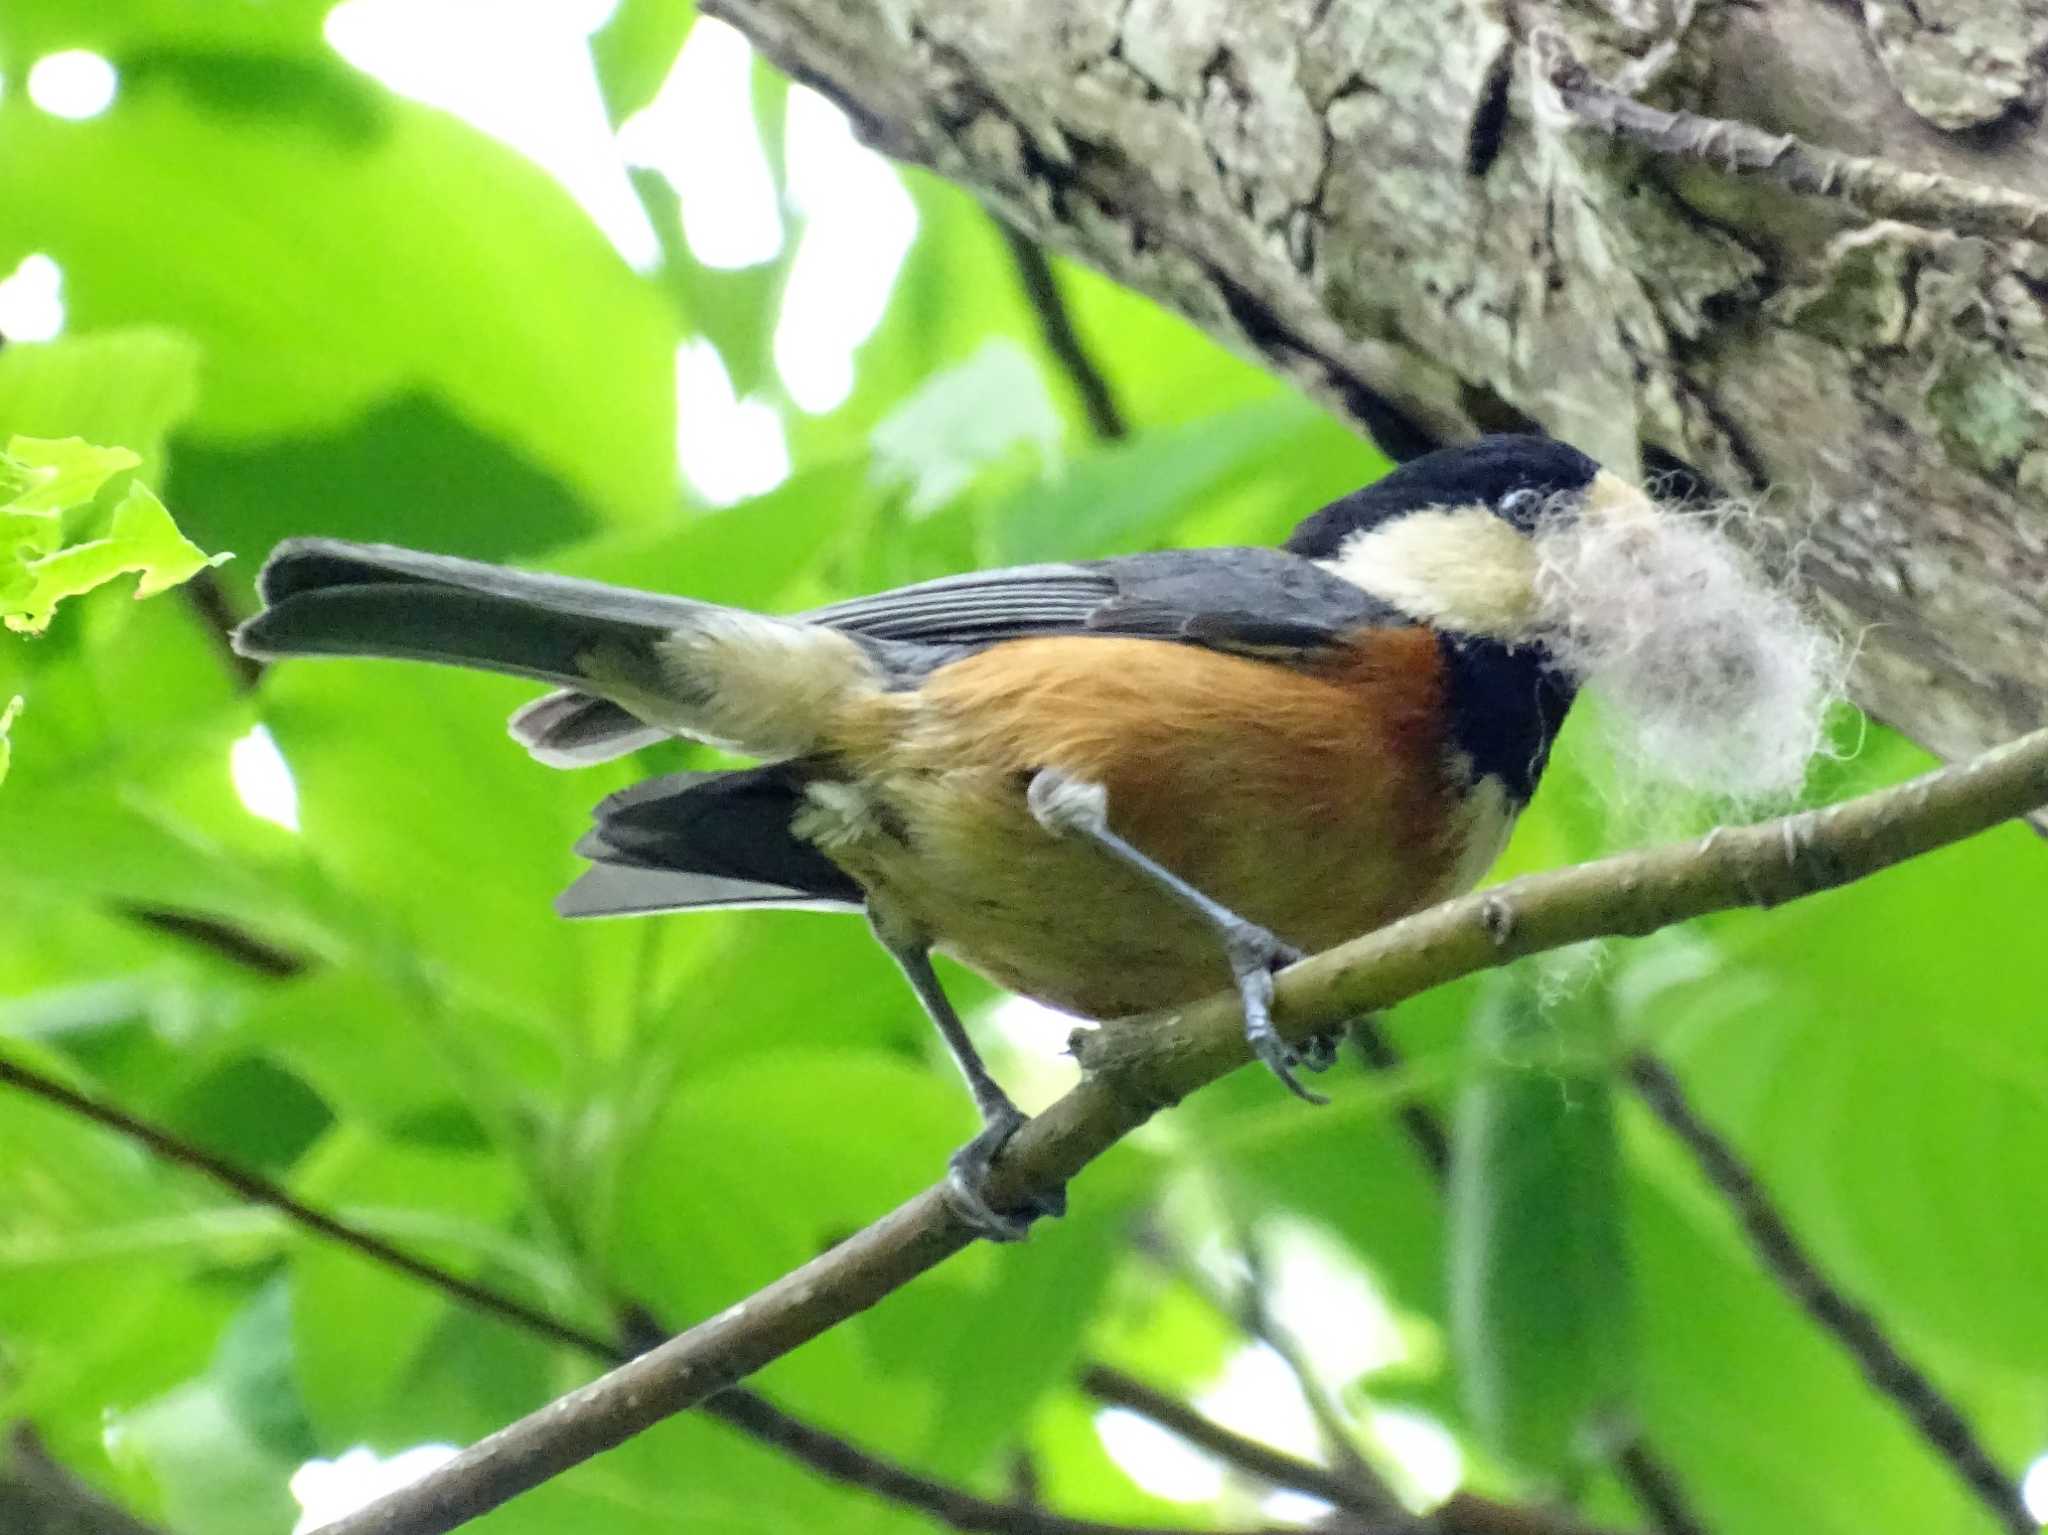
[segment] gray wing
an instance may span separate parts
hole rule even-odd
[[[1279,550],[1232,548],[1142,554],[1086,563],[1030,565],[944,578],[810,611],[802,617],[875,640],[949,649],[976,648],[1010,639],[1059,634],[1093,634],[1164,639],[1282,661],[1309,657],[1358,627],[1410,622],[1402,614],[1312,562]]]

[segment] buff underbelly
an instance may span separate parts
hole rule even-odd
[[[1498,850],[1510,819],[1494,785],[1462,790],[1436,729],[1435,672],[1385,648],[1313,674],[1157,642],[1082,639],[1036,641],[1000,668],[961,662],[851,736],[861,803],[825,849],[894,914],[951,955],[1015,992],[1089,1018],[1111,1018],[1190,1001],[1231,984],[1215,932],[1159,887],[1083,838],[1051,834],[1030,816],[1023,793],[1032,773],[1046,766],[1104,785],[1112,828],[1208,894],[1307,952],[1380,926],[1472,882]]]

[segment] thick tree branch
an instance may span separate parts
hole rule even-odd
[[[2011,1535],[2037,1535],[2040,1526],[2020,1499],[2018,1479],[2000,1470],[1955,1405],[1891,1340],[1868,1311],[1851,1300],[1826,1277],[1803,1248],[1761,1182],[1728,1142],[1698,1116],[1670,1068],[1641,1052],[1628,1061],[1629,1078],[1653,1113],[1684,1143],[1712,1185],[1731,1205],[1765,1267],[1798,1303],[1848,1350],[1872,1385],[1898,1406],[1913,1426]]]
[[[1702,839],[1531,877],[1444,904],[1300,963],[1277,978],[1277,1026],[1296,1042],[1436,985],[1540,951],[1606,936],[1638,936],[1711,911],[1777,904],[1849,882],[2022,814],[2048,800],[2048,731],[2039,731],[1972,761],[1860,799],[1753,827],[1718,830]],[[439,1535],[723,1389],[868,1307],[968,1245],[973,1238],[936,1185],[811,1262],[706,1322],[469,1448],[429,1476],[328,1527],[322,1535]],[[998,1207],[1016,1207],[1028,1192],[1058,1187],[1154,1113],[1249,1059],[1234,996],[1218,996],[1174,1014],[1132,1020],[1076,1037],[1086,1077],[1021,1131],[992,1175],[990,1193]]]

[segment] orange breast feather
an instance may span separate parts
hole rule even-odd
[[[1069,636],[1008,643],[940,669],[917,693],[894,695],[846,726],[847,763],[880,797],[903,836],[836,853],[859,879],[882,888],[944,947],[1016,990],[1097,1018],[1192,999],[1228,980],[1213,934],[1163,892],[1084,842],[1050,835],[1029,818],[1022,789],[1030,774],[1048,766],[1105,787],[1113,829],[1207,893],[1300,947],[1312,950],[1383,924],[1443,895],[1466,850],[1467,825],[1444,769],[1442,666],[1433,634],[1406,629],[1367,631],[1325,664],[1301,670],[1160,641]]]

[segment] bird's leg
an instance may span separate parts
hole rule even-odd
[[[871,920],[878,939],[897,962],[960,1069],[983,1120],[983,1130],[953,1155],[949,1162],[946,1190],[955,1211],[979,1234],[995,1241],[1021,1241],[1034,1218],[1065,1214],[1064,1190],[1035,1195],[1019,1213],[999,1212],[988,1203],[984,1189],[994,1158],[1027,1119],[988,1071],[932,968],[927,942],[900,934],[878,913]]]
[[[1105,789],[1048,768],[1035,773],[1027,790],[1027,804],[1039,823],[1055,834],[1084,836],[1120,862],[1141,873],[1182,902],[1216,930],[1242,1002],[1245,1036],[1255,1055],[1296,1095],[1314,1104],[1328,1100],[1304,1087],[1292,1073],[1296,1064],[1320,1071],[1332,1053],[1314,1049],[1306,1059],[1275,1032],[1271,1016],[1274,972],[1303,957],[1294,948],[1201,891],[1116,834],[1108,825]]]

